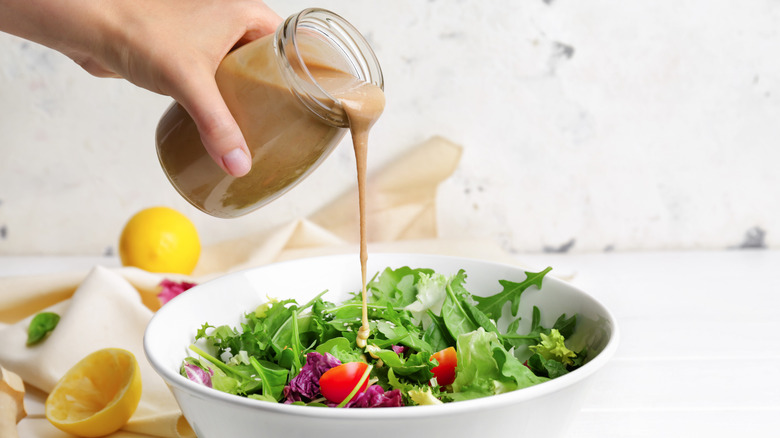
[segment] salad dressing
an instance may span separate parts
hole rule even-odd
[[[339,101],[348,118],[356,160],[359,203],[360,255],[362,290],[362,324],[358,332],[356,343],[359,348],[365,348],[370,331],[367,310],[367,233],[366,210],[366,185],[368,136],[370,129],[383,112],[385,101],[384,93],[380,87],[362,81],[344,72],[332,70],[318,72],[315,79],[326,90]]]

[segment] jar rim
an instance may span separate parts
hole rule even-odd
[[[384,80],[380,64],[373,50],[363,35],[350,23],[338,14],[322,8],[307,8],[287,18],[275,33],[274,48],[277,53],[282,74],[292,91],[307,108],[330,124],[339,127],[347,127],[349,122],[339,100],[334,97],[318,83],[307,66],[300,49],[297,33],[302,30],[315,34],[335,49],[334,53],[340,54],[348,67],[349,72],[359,79],[384,89]],[[303,78],[296,70],[302,73]]]

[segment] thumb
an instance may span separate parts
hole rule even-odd
[[[251,170],[251,153],[237,123],[230,112],[221,95],[215,81],[212,79],[201,84],[179,101],[193,119],[198,129],[203,145],[211,157],[221,168],[234,177],[245,176]]]

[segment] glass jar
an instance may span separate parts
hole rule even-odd
[[[252,156],[252,169],[247,175],[237,178],[228,175],[213,161],[203,146],[194,121],[179,103],[174,102],[160,119],[156,133],[158,158],[166,175],[178,192],[194,206],[213,216],[227,218],[244,215],[276,199],[305,178],[330,154],[346,133],[349,124],[342,106],[317,80],[316,70],[340,70],[383,89],[384,84],[380,65],[368,43],[356,29],[340,16],[322,9],[307,9],[289,17],[274,33],[242,46],[226,56],[216,72],[216,80],[223,98],[244,135]]]

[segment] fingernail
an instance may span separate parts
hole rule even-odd
[[[240,148],[236,148],[222,156],[222,160],[225,167],[232,176],[238,177],[246,175],[251,170],[251,158]]]

